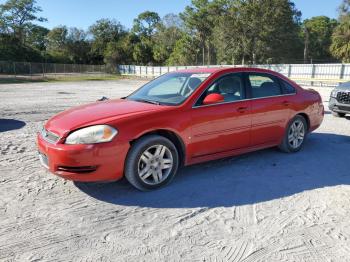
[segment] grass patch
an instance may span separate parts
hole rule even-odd
[[[42,77],[9,77],[1,78],[0,76],[0,84],[19,84],[23,83],[52,82],[69,82],[90,81],[99,81],[114,80],[118,80],[127,78],[128,77],[117,75],[75,75],[73,76],[50,76],[42,78]]]
[[[88,76],[81,75],[83,76],[72,76],[54,77],[46,78],[46,81],[49,82],[66,82],[85,81],[100,81],[113,80],[117,80],[125,78],[125,77],[118,75],[108,75],[102,76],[104,75],[98,76],[95,75],[93,76],[86,75]]]
[[[44,82],[48,82],[48,80],[46,79],[39,79],[21,78],[0,78],[0,84],[16,84],[27,83]]]

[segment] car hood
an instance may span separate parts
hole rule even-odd
[[[344,91],[350,91],[350,82],[346,82],[339,85],[339,86],[335,88],[335,90]]]
[[[350,87],[344,87],[338,86],[340,87],[336,87],[335,90],[340,91],[349,92],[350,91]]]
[[[56,115],[47,121],[45,125],[46,129],[57,134],[62,137],[71,131],[82,127],[97,124],[103,124],[109,121],[125,117],[129,117],[133,115],[151,111],[161,110],[165,106],[144,103],[122,99],[115,99],[101,102],[97,102],[72,108]]]

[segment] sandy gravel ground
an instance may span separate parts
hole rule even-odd
[[[283,154],[273,148],[237,157],[184,168],[168,187],[154,192],[142,193],[135,190],[125,181],[109,184],[89,184],[68,182],[47,173],[39,164],[35,143],[35,133],[49,117],[72,106],[96,100],[102,96],[119,97],[124,96],[144,82],[135,80],[123,80],[107,82],[59,83],[4,85],[0,87],[0,261],[350,261],[350,119],[333,118],[328,111],[322,127],[310,135],[303,150],[296,154]],[[327,102],[330,89],[322,88],[322,94]]]

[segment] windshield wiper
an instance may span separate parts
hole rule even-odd
[[[162,104],[159,102],[150,100],[142,99],[135,99],[135,101],[140,102],[148,103],[158,105]]]

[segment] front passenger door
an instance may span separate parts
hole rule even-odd
[[[191,110],[192,126],[192,138],[190,154],[192,158],[248,147],[250,143],[251,113],[251,101],[246,100],[246,92],[242,74],[238,73],[231,73],[218,79],[208,87]],[[221,95],[225,98],[224,101],[216,104],[204,105],[202,103],[205,97],[211,93],[216,93]]]

